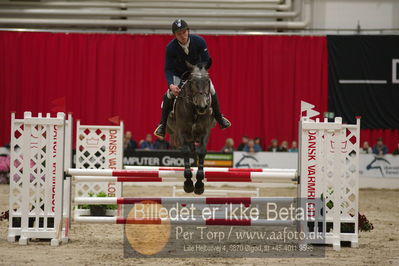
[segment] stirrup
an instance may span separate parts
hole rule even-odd
[[[226,118],[223,115],[219,124],[220,129],[225,129],[230,127],[231,126],[231,122]]]
[[[156,137],[160,138],[164,138],[165,136],[165,126],[163,124],[159,124],[153,133]]]

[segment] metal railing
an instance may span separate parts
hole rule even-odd
[[[72,29],[83,30],[115,30],[151,32],[169,30],[171,23],[175,18],[180,17],[188,20],[191,28],[202,31],[265,31],[298,30],[306,28],[310,20],[310,5],[304,3],[310,0],[193,0],[189,1],[177,0],[164,1],[160,0],[133,0],[129,1],[41,1],[37,2],[27,1],[6,1],[0,2],[0,28]]]

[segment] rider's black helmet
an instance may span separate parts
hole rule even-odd
[[[187,22],[183,21],[185,20],[180,19],[176,19],[173,23],[172,26],[172,30],[173,34],[174,34],[179,31],[187,29],[189,29]]]

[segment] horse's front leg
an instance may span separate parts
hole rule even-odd
[[[196,152],[198,157],[198,168],[196,176],[196,181],[195,186],[194,193],[199,195],[203,193],[204,191],[204,185],[203,180],[205,176],[204,173],[204,160],[206,153],[206,148],[204,144],[203,143],[199,143],[201,144],[196,148]]]
[[[184,186],[184,190],[186,193],[190,193],[194,191],[194,185],[192,179],[192,174],[190,164],[190,157],[189,159],[190,151],[190,146],[186,144],[185,143],[182,147],[182,151],[184,159],[184,176],[186,180],[185,179]]]

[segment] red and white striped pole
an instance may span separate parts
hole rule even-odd
[[[290,169],[268,168],[236,168],[214,167],[204,167],[204,171],[221,172],[297,172],[297,170],[295,169]],[[125,170],[150,171],[172,170],[175,171],[184,171],[184,167],[174,167],[154,166],[125,166]],[[197,168],[198,167],[192,167],[191,170],[196,172]]]
[[[176,178],[184,178],[184,171],[166,170],[153,171],[133,170],[123,170],[101,169],[69,169],[69,174],[75,177],[75,181],[86,182],[161,182],[168,181],[165,179]],[[297,176],[296,172],[241,172],[227,171],[225,172],[205,171],[205,180],[209,182],[261,182],[265,181],[282,183],[280,182],[292,182]],[[193,175],[197,174],[194,170]]]
[[[260,219],[256,220],[252,219],[211,219],[193,218],[185,220],[179,219],[173,220],[169,218],[134,218],[112,217],[105,217],[97,216],[99,217],[90,216],[86,217],[80,216],[75,218],[75,222],[90,223],[118,224],[150,224],[154,225],[159,224],[186,225],[214,225],[249,226],[255,226],[278,225],[292,225],[296,222],[292,220],[274,220]]]
[[[226,204],[241,204],[245,205],[258,204],[270,202],[293,202],[295,198],[291,197],[232,197],[228,198],[224,197],[78,197],[74,199],[75,204],[117,204],[121,205],[126,204],[135,204],[139,203],[144,204],[152,204],[156,203],[161,204]]]

